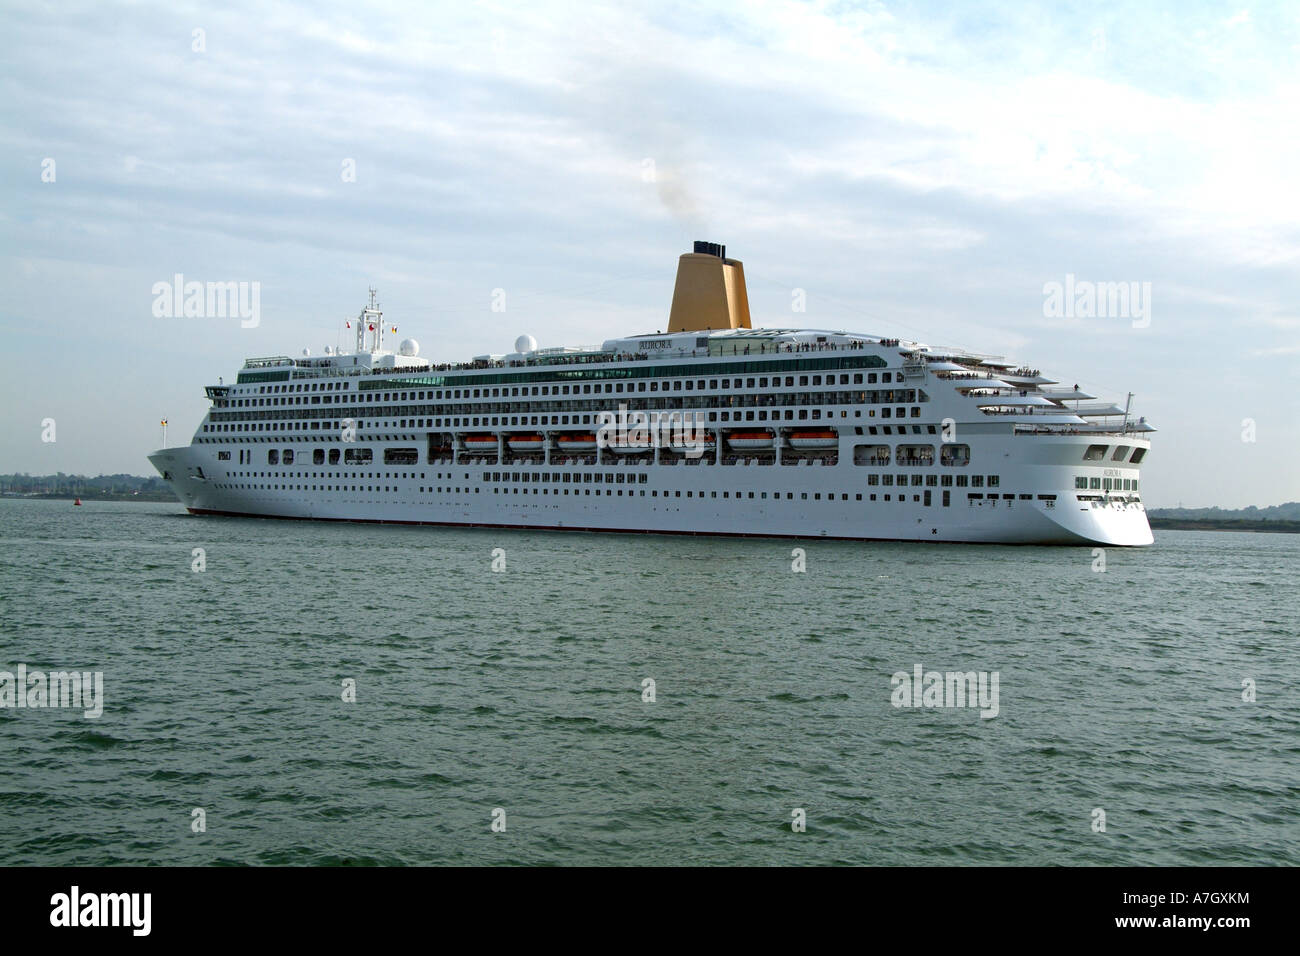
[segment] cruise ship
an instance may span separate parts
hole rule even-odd
[[[742,264],[717,243],[699,242],[680,258],[666,331],[611,338],[598,347],[539,347],[529,335],[519,336],[513,351],[445,365],[422,357],[414,339],[384,348],[385,323],[373,291],[357,319],[355,348],[247,359],[232,383],[205,386],[210,408],[187,446],[158,449],[149,459],[192,514],[529,529],[980,543],[1141,546],[1154,541],[1139,490],[1153,427],[1131,414],[1131,393],[1122,406],[997,356],[848,331],[752,327]]]

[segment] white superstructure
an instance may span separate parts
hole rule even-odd
[[[456,364],[430,364],[410,338],[395,353],[384,350],[382,315],[373,301],[359,316],[355,350],[316,357],[248,359],[233,385],[207,386],[211,407],[188,446],[158,450],[149,458],[191,513],[202,514],[572,530],[976,542],[1147,545],[1153,540],[1138,488],[1152,428],[1122,407],[995,357],[842,331],[749,328],[742,270],[720,247],[697,242],[696,252],[682,257],[669,332],[612,339],[597,348],[540,348],[521,335],[513,352]],[[713,303],[714,272],[723,299]]]

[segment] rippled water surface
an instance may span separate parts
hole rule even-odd
[[[0,500],[0,669],[84,669],[104,672],[104,715],[95,721],[66,709],[0,709],[0,864],[624,863],[629,864],[1300,864],[1300,695],[1297,691],[1300,536],[1162,531],[1153,549],[1108,551],[1100,573],[1090,549],[805,542],[807,573],[793,573],[790,541],[434,529],[190,517],[171,505]],[[928,669],[999,672],[999,713],[890,706],[892,673]],[[192,809],[206,810],[207,832],[191,833]],[[791,832],[793,809],[806,810],[807,832]],[[506,832],[491,831],[493,808],[505,809]],[[205,549],[206,571],[192,571],[192,548]],[[341,700],[344,679],[356,680],[356,703]],[[1093,833],[1094,808],[1106,811],[1106,832]],[[655,680],[655,702],[642,701],[643,679]],[[1245,680],[1255,681],[1257,701],[1242,701]],[[505,571],[491,571],[496,548],[504,549]]]

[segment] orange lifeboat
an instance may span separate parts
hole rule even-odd
[[[773,447],[774,439],[770,433],[763,431],[736,431],[728,435],[726,440],[729,447],[737,451],[754,451],[769,450]]]
[[[793,431],[789,437],[791,447],[802,450],[833,449],[838,447],[838,435],[832,430]]]
[[[510,437],[507,441],[508,446],[512,452],[520,453],[529,452],[541,452],[545,446],[545,437],[539,434],[522,434]]]
[[[560,450],[569,453],[594,451],[598,447],[596,435],[588,433],[573,433],[556,437],[556,444]]]

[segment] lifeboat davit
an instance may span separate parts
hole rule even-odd
[[[716,443],[715,437],[711,434],[707,434],[701,439],[697,439],[677,437],[669,438],[668,447],[674,451],[684,451],[693,446],[698,448],[701,444],[706,448],[711,449],[715,447]]]
[[[579,452],[594,451],[598,446],[595,434],[566,434],[556,438],[556,444],[563,452]]]
[[[615,442],[611,441],[608,445],[609,450],[620,455],[645,453],[652,451],[654,446],[649,441],[641,442]]]
[[[726,440],[729,447],[734,450],[741,451],[750,451],[769,450],[773,447],[774,439],[770,433],[763,431],[737,431],[728,435]]]
[[[833,431],[829,430],[793,431],[789,437],[789,443],[793,448],[802,450],[813,449],[833,449],[838,447],[838,435]]]
[[[507,444],[512,452],[541,452],[545,446],[545,437],[539,434],[515,435],[508,439]]]

